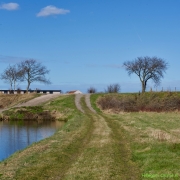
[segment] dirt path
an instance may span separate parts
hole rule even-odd
[[[88,108],[94,113],[96,113],[96,111],[92,108],[90,100],[90,94],[86,94],[85,97],[85,101]]]
[[[76,94],[75,99],[75,104],[78,110],[79,110],[84,113],[84,111],[81,106],[80,102],[81,98],[85,95],[81,94]]]
[[[41,104],[42,103],[46,102],[55,98],[61,95],[62,94],[45,94],[47,95],[43,95],[39,97],[33,99],[27,102],[16,105],[14,107],[31,106],[36,106]],[[0,110],[0,113],[11,108],[13,108],[11,107],[9,108],[8,108]]]
[[[85,96],[85,101],[88,108],[94,113],[96,113],[96,111],[92,108],[90,100],[90,94],[82,95],[84,94],[77,94],[75,97],[75,102],[77,109],[84,113],[85,113],[81,106],[80,99],[81,101],[81,98]]]
[[[124,135],[121,132],[119,127],[115,126],[111,126],[112,122],[105,117],[95,111],[92,107],[90,101],[90,94],[85,95],[77,96],[76,100],[78,105],[77,107],[80,111],[81,108],[80,101],[83,97],[87,107],[83,107],[84,111],[83,112],[89,116],[92,120],[93,126],[93,131],[91,131],[90,139],[85,145],[83,150],[77,159],[75,163],[74,162],[65,174],[65,179],[96,179],[100,180],[100,179],[104,180],[109,179],[135,180],[139,179],[138,174],[138,170],[136,166],[131,162],[129,154],[129,150],[127,147],[127,142],[123,138]]]
[[[36,106],[41,104],[42,103],[46,102],[55,98],[61,95],[59,94],[45,94],[47,95],[43,95],[39,97],[33,99],[25,103],[20,104],[15,107],[28,106]]]

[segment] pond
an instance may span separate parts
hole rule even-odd
[[[61,127],[64,123],[65,122],[54,121],[50,121],[38,122],[34,121],[28,122],[30,121],[20,122],[15,121],[17,122],[0,121],[0,161],[1,161],[7,158],[15,152],[23,149],[35,142],[39,141],[50,136],[54,134],[57,129]]]

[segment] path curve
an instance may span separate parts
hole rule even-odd
[[[37,106],[41,104],[42,103],[46,102],[55,98],[61,95],[59,94],[45,94],[47,95],[43,95],[39,97],[33,99],[29,101],[15,106],[15,107],[28,106]]]

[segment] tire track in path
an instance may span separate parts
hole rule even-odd
[[[83,113],[85,113],[81,106],[80,102],[81,98],[85,95],[81,94],[76,94],[75,97],[75,104],[78,110],[82,112]]]
[[[85,96],[85,100],[87,107],[94,113],[98,113],[92,108],[90,100],[90,95],[92,94],[86,94]]]
[[[75,98],[75,102],[77,109],[84,113],[85,113],[83,109],[82,108],[81,104],[80,103],[82,97],[84,97],[84,95],[82,94],[76,94]],[[90,100],[90,94],[85,94],[85,101],[88,108],[94,113],[96,113],[96,111],[92,108]]]

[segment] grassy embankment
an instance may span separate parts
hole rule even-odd
[[[0,169],[1,179],[19,179],[23,180],[34,179],[54,179],[62,177],[67,170],[70,165],[75,161],[85,141],[88,137],[86,135],[91,128],[90,120],[82,114],[77,111],[75,107],[74,100],[74,96],[62,96],[51,102],[44,104],[44,107],[51,109],[56,110],[62,113],[62,118],[68,118],[69,120],[63,127],[52,136],[39,142],[35,143],[26,149],[22,151],[15,153],[11,157],[0,163]]]
[[[179,112],[158,113],[150,112],[121,112],[117,113],[117,109],[115,109],[116,115],[113,110],[103,112],[97,107],[96,102],[99,96],[108,96],[103,94],[96,94],[91,97],[92,106],[100,113],[96,114],[91,113],[87,108],[83,98],[81,103],[85,110],[86,114],[82,114],[76,110],[74,102],[74,96],[62,96],[55,100],[44,104],[45,109],[55,110],[62,114],[62,118],[68,119],[66,125],[52,136],[40,142],[34,144],[30,147],[20,152],[16,153],[6,160],[0,163],[0,172],[2,179],[89,179],[150,179],[141,177],[140,174],[165,175],[167,179],[179,179],[179,170],[180,165],[179,160],[179,152],[180,148],[179,143]],[[171,174],[178,177],[170,177]],[[153,179],[161,179],[157,177]]]
[[[179,179],[180,175],[180,169],[179,171],[180,163],[180,112],[176,110],[179,108],[179,99],[180,93],[147,93],[143,95],[144,97],[139,98],[136,103],[137,107],[142,108],[142,104],[149,110],[153,108],[153,104],[158,108],[157,111],[162,110],[165,106],[165,109],[175,110],[170,112],[128,112],[124,112],[117,109],[116,103],[110,104],[116,108],[110,108],[108,99],[106,108],[103,110],[102,114],[109,122],[109,126],[123,127],[123,132],[127,138],[129,144],[131,148],[132,157],[131,158],[133,162],[137,163],[143,176],[142,179],[147,179],[151,178],[156,179]],[[132,94],[106,95],[100,94],[102,95],[94,94],[91,99],[93,107],[95,107],[99,111],[101,110],[97,106],[97,102],[100,97],[104,97],[111,96],[111,99],[116,96],[115,100],[119,99],[122,104],[122,98],[129,106],[129,100],[133,97],[137,98],[138,94]],[[168,101],[169,104],[163,103]],[[159,176],[165,176],[163,178]],[[131,109],[131,106],[128,107]],[[146,101],[149,100],[150,102]]]
[[[139,179],[139,171],[137,167],[130,159],[130,150],[123,133],[121,133],[121,129],[113,125],[109,126],[106,120],[99,114],[94,114],[86,107],[84,98],[82,98],[81,103],[86,113],[83,114],[76,110],[74,102],[74,96],[62,96],[44,105],[44,109],[55,110],[63,114],[62,118],[68,119],[67,123],[57,132],[52,136],[37,143],[35,143],[26,149],[16,153],[6,160],[0,163],[1,179],[27,179],[70,179],[116,179],[123,179],[130,178]]]

